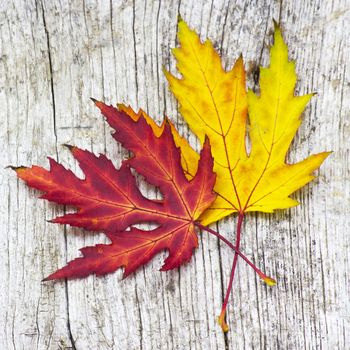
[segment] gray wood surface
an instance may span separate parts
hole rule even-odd
[[[350,349],[349,270],[350,183],[349,178],[350,124],[350,0],[216,1],[142,0],[95,1],[85,0],[3,0],[0,5],[0,181],[1,185],[0,306],[0,349],[229,349]],[[266,64],[274,18],[280,22],[299,76],[298,93],[318,91],[304,114],[304,121],[290,153],[289,161],[302,159],[312,152],[331,150],[335,151],[320,169],[318,179],[294,195],[303,205],[271,215],[254,214],[248,216],[244,226],[242,250],[269,274],[278,278],[278,285],[273,288],[266,287],[241,260],[227,317],[232,330],[225,336],[216,323],[233,256],[227,248],[205,233],[200,237],[200,246],[189,264],[177,270],[165,273],[158,272],[165,254],[159,255],[150,263],[126,280],[121,280],[122,271],[99,278],[92,276],[81,280],[40,283],[43,278],[79,254],[78,248],[107,240],[101,235],[45,222],[63,212],[63,208],[38,199],[39,192],[27,188],[6,165],[49,165],[45,156],[51,156],[81,175],[79,168],[62,144],[67,143],[107,154],[118,165],[126,153],[112,139],[109,128],[88,97],[92,96],[110,103],[122,102],[143,108],[159,121],[166,113],[195,146],[196,141],[181,118],[162,72],[162,65],[174,71],[176,65],[169,50],[176,46],[177,17],[179,13],[204,38],[209,37],[222,55],[225,67],[230,67],[242,51],[251,87],[257,88],[257,65]],[[235,217],[228,217],[217,226],[221,233],[233,240]],[[153,192],[144,185],[144,191]]]

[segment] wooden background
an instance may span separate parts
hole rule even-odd
[[[0,332],[0,349],[9,349],[256,349],[350,349],[349,268],[350,183],[349,164],[350,134],[350,0],[213,1],[183,0],[161,1],[121,0],[117,1],[67,0],[2,0],[0,7],[0,120],[1,161]],[[303,203],[299,207],[271,215],[251,214],[245,222],[242,249],[261,268],[279,280],[275,288],[266,287],[244,263],[240,262],[229,309],[230,332],[225,337],[216,323],[233,256],[227,248],[205,233],[200,237],[200,246],[189,265],[168,273],[158,272],[165,254],[159,255],[148,265],[126,280],[121,280],[122,271],[100,278],[93,277],[69,282],[41,283],[42,278],[78,255],[78,248],[106,240],[103,235],[51,224],[45,221],[63,212],[63,208],[37,199],[38,192],[26,188],[5,165],[48,165],[46,155],[52,156],[81,175],[72,157],[62,144],[67,143],[107,154],[118,164],[126,153],[112,139],[109,128],[88,97],[92,96],[110,103],[123,102],[137,108],[142,107],[159,121],[165,113],[178,125],[184,135],[189,131],[177,111],[177,105],[170,93],[162,71],[162,65],[174,71],[175,64],[169,50],[176,46],[177,17],[179,13],[203,38],[210,37],[223,57],[224,67],[230,67],[242,51],[251,87],[257,88],[257,66],[267,62],[273,19],[280,21],[299,75],[298,93],[318,91],[304,114],[304,122],[293,144],[289,161],[300,160],[312,152],[331,150],[335,151],[320,169],[318,179],[294,195]],[[234,216],[217,225],[220,232],[233,240]],[[189,136],[192,144],[196,144],[195,136]]]

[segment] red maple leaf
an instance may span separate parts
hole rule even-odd
[[[135,121],[123,111],[94,100],[106,118],[111,127],[117,131],[112,136],[134,154],[132,157],[124,161],[119,169],[115,168],[111,161],[103,155],[97,156],[86,150],[82,150],[76,147],[68,146],[85,175],[83,180],[49,157],[50,171],[38,166],[14,168],[18,176],[30,186],[44,192],[41,198],[65,205],[71,205],[78,208],[77,212],[55,218],[51,222],[81,227],[88,230],[103,231],[112,243],[81,248],[82,256],[70,262],[64,267],[49,276],[45,280],[67,278],[84,277],[91,274],[102,275],[115,271],[118,267],[124,267],[124,277],[136,270],[139,266],[148,262],[154,255],[163,250],[168,250],[169,254],[160,270],[169,270],[177,267],[191,258],[192,252],[198,245],[195,229],[195,222],[203,211],[214,201],[215,195],[212,190],[215,182],[215,175],[213,171],[213,159],[211,155],[209,141],[205,141],[201,154],[196,175],[190,181],[185,177],[180,160],[181,155],[173,140],[170,124],[166,121],[158,138],[142,115]],[[131,167],[144,177],[151,184],[158,187],[163,195],[163,200],[152,200],[144,197],[137,186]],[[152,223],[158,225],[155,229],[147,231],[132,226],[143,223]]]

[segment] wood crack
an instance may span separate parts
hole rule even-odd
[[[44,29],[46,37],[47,50],[50,76],[49,78],[50,82],[50,87],[52,103],[52,109],[53,127],[54,131],[53,129],[55,140],[55,144],[56,158],[58,161],[58,140],[57,136],[56,119],[56,112],[55,93],[54,89],[53,72],[52,56],[51,52],[50,37],[49,32],[47,26],[45,15],[45,9],[43,3],[44,2],[41,2],[42,12],[42,17]]]

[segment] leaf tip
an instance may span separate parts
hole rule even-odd
[[[240,54],[236,60],[233,66],[232,71],[244,71],[244,60],[243,55],[241,52]]]
[[[163,121],[163,123],[169,126],[171,125],[171,122],[167,116],[165,114]]]
[[[46,277],[41,280],[42,283],[45,282],[51,281],[57,279],[55,276],[56,273],[54,273],[50,274],[50,275]]]
[[[274,27],[274,45],[276,45],[276,42],[282,41],[283,44],[284,42],[281,29],[280,23],[273,19]]]
[[[218,315],[217,322],[220,326],[221,327],[223,332],[226,333],[229,331],[229,327],[226,322],[225,320],[225,316],[226,314],[224,310],[223,313],[222,311],[219,317]]]
[[[74,149],[76,147],[68,144],[65,144],[61,145],[67,148],[72,152]]]
[[[279,22],[275,19],[273,17],[274,30],[277,31],[275,30],[280,30],[280,26]]]
[[[180,16],[182,15],[178,15],[177,30],[178,34],[178,38],[181,45],[181,37],[189,32],[192,32],[191,28],[189,26],[185,20]],[[175,50],[177,49],[172,49]]]
[[[28,167],[22,166],[14,166],[8,165],[10,166],[6,166],[5,169],[10,169],[16,172],[18,175],[24,172],[27,168]]]
[[[16,171],[16,169],[19,167],[9,165],[7,166],[5,166],[4,169],[10,169]]]
[[[90,98],[99,109],[102,110],[102,109],[105,105],[104,103],[100,101],[95,99],[95,98],[90,97]]]
[[[209,144],[210,146],[210,139],[208,135],[206,133],[204,141],[204,145],[205,145]]]

